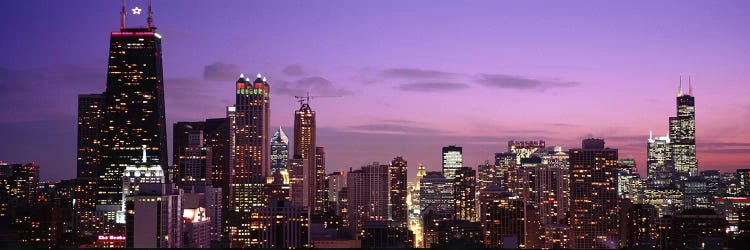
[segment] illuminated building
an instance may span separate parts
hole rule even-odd
[[[707,194],[713,197],[724,196],[726,187],[725,186],[721,179],[721,172],[717,170],[705,170],[700,172],[700,175],[704,180],[706,184]]]
[[[184,129],[188,131],[180,133],[179,137],[186,140],[179,144],[175,143],[174,151],[177,157],[173,163],[177,166],[173,180],[181,187],[197,183],[211,183],[212,179],[213,166],[212,159],[212,149],[208,147],[204,144],[205,136],[203,129]],[[185,126],[191,125],[176,123],[174,127],[176,128],[180,125]],[[175,129],[175,134],[178,131]]]
[[[668,136],[656,137],[650,136],[647,145],[647,183],[650,188],[668,188],[672,182],[673,175],[675,174],[674,163],[672,159],[672,146],[670,142],[670,138]]]
[[[442,171],[444,177],[451,180],[455,177],[455,173],[459,168],[463,167],[462,152],[462,148],[454,145],[450,145],[442,148]]]
[[[121,208],[122,214],[119,210],[117,215],[121,218],[117,223],[123,223],[125,209],[127,196],[128,197],[139,194],[140,185],[149,184],[154,184],[165,183],[165,176],[162,168],[158,165],[148,165],[146,147],[144,144],[143,149],[142,158],[137,166],[133,164],[128,165],[123,172],[122,183],[123,190],[122,193],[123,194],[121,202],[122,210]]]
[[[480,191],[492,184],[498,184],[501,182],[498,180],[498,172],[496,166],[488,161],[485,161],[485,163],[478,166],[477,187]]]
[[[750,206],[746,206],[738,211],[738,221],[737,223],[738,231],[735,233],[739,235],[738,236],[739,242],[748,242],[749,239],[750,241]]]
[[[443,176],[442,172],[436,171],[428,171],[424,177],[420,181],[420,201],[421,211],[424,213],[427,207],[432,207],[436,215],[436,216],[448,219],[454,215],[454,210],[453,179],[448,179]]]
[[[167,180],[170,182],[180,183],[179,178],[179,169],[180,155],[184,148],[188,148],[192,145],[198,145],[197,139],[201,140],[201,144],[205,142],[204,138],[205,134],[204,131],[206,124],[204,121],[198,121],[196,122],[178,122],[174,123],[172,132],[173,136],[172,155],[172,167],[167,174]]]
[[[222,198],[222,191],[220,187],[214,187],[211,185],[204,183],[197,183],[192,185],[183,187],[182,204],[183,212],[188,209],[199,209],[203,211],[195,211],[200,213],[200,221],[206,221],[208,229],[208,241],[219,241],[222,237],[223,230],[222,223],[223,219]],[[185,233],[188,234],[191,232],[189,228],[185,228]],[[200,225],[198,229],[202,232],[204,226]],[[202,233],[201,234],[200,238],[203,238]],[[198,220],[190,220],[194,222]],[[187,222],[185,222],[187,227]]]
[[[129,197],[127,203],[126,222],[126,247],[131,248],[179,248],[183,247],[183,230],[184,222],[182,204],[182,190],[177,188],[174,184],[166,184],[163,183],[159,184],[141,184],[137,194]]]
[[[639,191],[641,187],[640,176],[637,171],[636,165],[634,159],[620,159],[617,169],[618,185],[618,194],[619,198],[624,199],[636,200]]]
[[[513,185],[511,178],[511,172],[515,170],[520,164],[517,164],[517,155],[514,153],[495,153],[495,160],[496,184],[502,189],[507,191],[507,190],[511,189],[510,185]]]
[[[570,226],[562,224],[550,224],[544,226],[544,236],[543,234],[544,242],[544,249],[560,249],[569,248],[569,242]]]
[[[389,165],[381,165],[376,162],[368,166],[363,166],[357,170],[350,170],[347,174],[348,210],[348,220],[350,231],[352,235],[359,235],[362,229],[362,226],[365,221],[383,221],[389,219],[389,213],[388,204],[390,200],[389,185]]]
[[[257,246],[258,230],[250,223],[252,215],[257,213],[256,208],[266,205],[263,193],[266,183],[266,177],[270,168],[270,138],[269,134],[270,110],[270,87],[265,78],[258,74],[256,79],[252,82],[242,74],[236,83],[236,104],[234,108],[233,118],[234,122],[231,130],[233,149],[233,156],[232,160],[233,164],[230,194],[231,194],[229,224],[231,247],[246,247]]]
[[[328,208],[325,210],[333,211],[337,215],[341,216],[342,202],[343,197],[341,193],[346,186],[346,179],[344,171],[337,171],[330,173],[326,176],[326,182],[327,192],[326,199],[328,203]]]
[[[684,208],[714,208],[714,197],[710,195],[709,196],[707,184],[705,180],[702,176],[691,176],[686,178],[683,180],[679,181],[684,196],[683,201]]]
[[[448,220],[446,221],[439,222],[438,229],[438,239],[437,244],[433,247],[442,248],[448,248],[452,249],[458,247],[479,248],[483,248],[483,235],[482,224],[478,222],[473,222],[462,220]]]
[[[626,210],[625,224],[622,230],[625,233],[624,238],[626,242],[626,247],[656,247],[658,243],[659,232],[657,222],[658,214],[658,210],[655,206],[648,204],[634,204]]]
[[[313,214],[323,209],[320,207],[316,207],[316,186],[317,182],[316,145],[316,125],[315,112],[310,108],[309,104],[301,100],[300,103],[300,109],[295,111],[294,118],[294,157],[302,159],[302,166],[301,171],[293,171],[292,174],[297,175],[302,174],[302,204],[309,207]],[[298,199],[293,197],[294,200]]]
[[[536,169],[537,185],[535,189],[538,194],[538,200],[539,212],[542,225],[566,224],[567,219],[567,215],[570,199],[570,174],[569,155],[560,146],[556,146],[552,152],[544,158],[548,163]]]
[[[314,179],[315,181],[314,204],[312,212],[316,215],[312,217],[318,222],[320,221],[320,215],[324,212],[325,202],[324,196],[326,191],[325,186],[325,179],[326,175],[325,170],[326,166],[325,161],[325,147],[316,147],[315,154],[315,172]]]
[[[740,191],[739,195],[744,196],[750,196],[750,169],[737,169],[736,172],[736,177],[737,181],[739,184]]]
[[[95,227],[96,220],[95,215],[97,179],[99,178],[101,163],[101,149],[102,131],[104,123],[103,117],[104,111],[104,94],[85,94],[78,96],[78,117],[77,140],[77,166],[78,192],[75,193],[76,199],[75,220],[76,222],[75,227],[77,232],[91,234],[95,233],[96,225]]]
[[[584,139],[580,149],[573,149],[569,150],[570,172],[570,204],[571,248],[619,248],[619,211],[617,187],[617,175],[618,153],[617,149],[604,148],[604,139]]]
[[[696,158],[695,133],[695,101],[692,92],[692,86],[690,86],[688,94],[683,94],[680,81],[680,87],[677,96],[677,116],[669,118],[669,138],[672,145],[672,158],[674,162],[676,177],[683,178],[689,176],[698,176],[698,164]]]
[[[284,132],[280,126],[279,128],[273,135],[271,139],[271,168],[270,173],[273,173],[281,169],[287,169],[288,164],[289,152],[289,141],[287,136]]]
[[[683,209],[683,198],[684,196],[682,192],[676,189],[646,189],[643,191],[643,195],[638,202],[644,204],[649,204],[653,205],[658,208],[659,217],[676,215],[676,214]]]
[[[474,222],[477,221],[476,196],[476,171],[469,167],[462,167],[456,171],[454,181],[453,179],[454,211],[457,220],[461,220]]]
[[[480,221],[483,225],[483,237],[484,245],[489,248],[523,248],[525,243],[525,207],[524,202],[512,194],[504,191],[498,185],[491,185],[480,192]]]
[[[304,161],[306,161],[297,155],[296,154],[293,158],[289,159],[288,164],[291,192],[290,196],[292,201],[295,205],[302,206],[306,204],[303,202],[304,190]]]
[[[390,183],[390,187],[389,204],[391,213],[390,219],[394,221],[400,222],[405,224],[406,226],[408,213],[406,198],[407,198],[407,172],[408,168],[407,163],[401,156],[394,158],[389,167]]]
[[[521,164],[521,159],[530,158],[534,154],[541,151],[545,148],[545,143],[543,140],[537,141],[516,141],[510,140],[512,141],[508,141],[508,152],[515,154],[516,158],[516,164],[519,165]]]
[[[206,214],[205,208],[201,207],[195,208],[183,209],[182,212],[184,227],[183,229],[184,233],[184,242],[183,247],[188,248],[209,248],[211,240],[211,219]]]
[[[104,99],[103,129],[101,145],[103,166],[98,185],[98,212],[104,216],[106,224],[111,226],[112,210],[121,205],[123,193],[122,180],[123,172],[127,166],[140,159],[143,144],[151,153],[145,165],[155,165],[161,167],[164,173],[168,172],[167,144],[164,95],[164,84],[162,68],[162,55],[161,36],[151,22],[152,11],[149,5],[147,26],[143,28],[125,28],[125,8],[123,4],[120,30],[110,34],[110,44],[108,61],[107,84]],[[108,233],[106,228],[103,233]]]
[[[696,209],[687,209],[678,215],[674,216],[673,229],[668,248],[689,249],[703,249],[707,248],[716,249],[720,249],[724,247],[726,243],[726,236],[725,231],[727,226],[727,222],[723,215],[718,214],[712,209],[694,208]]]
[[[309,239],[309,212],[306,207],[296,206],[288,201],[278,201],[276,202],[271,202],[269,206],[265,206],[259,209],[258,218],[253,220],[258,220],[256,227],[261,231],[258,246],[262,248],[307,248],[311,247]]]
[[[280,169],[271,175],[273,176],[268,177],[264,192],[263,192],[265,197],[264,200],[268,203],[274,203],[278,201],[291,201],[290,192],[290,187],[289,183],[288,172],[284,169]]]
[[[360,235],[362,248],[413,248],[413,236],[406,226],[405,222],[387,220],[389,221],[367,221],[363,222],[362,231]]]

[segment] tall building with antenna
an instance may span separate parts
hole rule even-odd
[[[669,118],[669,137],[671,144],[671,152],[674,163],[675,172],[680,179],[685,179],[689,176],[697,176],[698,172],[695,141],[695,98],[693,97],[691,80],[689,79],[688,94],[683,93],[681,78],[676,100],[677,102],[677,116]]]
[[[298,98],[300,102],[300,106],[299,110],[295,111],[294,120],[294,157],[302,159],[302,173],[296,172],[292,175],[302,175],[303,183],[302,202],[303,206],[309,206],[311,213],[321,211],[322,207],[316,208],[316,183],[317,178],[316,161],[316,115],[309,105],[309,96],[305,98]]]
[[[144,144],[150,155],[143,164],[160,166],[165,173],[168,169],[167,146],[162,58],[161,36],[153,25],[153,14],[149,0],[146,27],[130,28],[126,26],[126,16],[141,16],[142,9],[137,6],[127,12],[125,0],[123,1],[121,13],[121,23],[119,31],[111,32],[109,53],[106,91],[104,92],[102,138],[101,142],[102,162],[98,185],[97,206],[98,213],[104,215],[105,229],[116,221],[120,224],[124,223],[124,218],[112,215],[120,212],[123,194],[122,180],[124,168],[141,160],[142,146]]]

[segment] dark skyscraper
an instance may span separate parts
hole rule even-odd
[[[257,246],[258,242],[252,241],[258,237],[257,230],[252,228],[250,221],[253,213],[257,213],[256,208],[266,205],[263,199],[263,192],[270,167],[270,138],[269,134],[270,110],[270,86],[259,73],[257,77],[252,83],[242,74],[236,83],[236,102],[234,114],[234,165],[231,176],[231,203],[233,216],[230,221],[230,227],[232,231],[232,247],[244,247]]]
[[[389,168],[390,182],[390,192],[391,220],[405,223],[407,222],[408,210],[406,201],[407,191],[407,174],[408,164],[401,156],[394,158]]]
[[[583,148],[569,150],[570,172],[570,220],[571,232],[570,239],[574,248],[619,248],[619,236],[618,232],[619,216],[617,175],[618,153],[617,149],[604,148],[604,139],[583,139]]]
[[[315,162],[315,177],[314,175],[315,183],[314,210],[312,211],[318,214],[322,214],[325,204],[325,200],[324,198],[326,190],[325,186],[326,178],[325,180],[326,175],[325,171],[326,167],[326,156],[324,147],[316,147]],[[316,220],[319,218],[315,218]]]
[[[680,82],[680,87],[677,96],[677,116],[669,118],[669,136],[672,146],[672,155],[676,174],[682,179],[688,176],[698,176],[696,153],[695,138],[695,101],[692,92],[692,87],[690,84],[688,94],[683,94]]]
[[[124,208],[122,180],[125,167],[141,161],[143,147],[148,151],[148,160],[141,165],[156,165],[162,168],[165,173],[169,171],[168,160],[162,63],[161,35],[157,33],[151,22],[151,10],[149,6],[147,26],[138,28],[125,28],[125,5],[122,9],[122,21],[120,30],[110,34],[110,42],[106,90],[104,94],[104,120],[101,145],[102,153],[102,164],[98,186],[98,208],[105,219],[104,233],[110,232],[115,220],[119,224],[124,223]]]
[[[103,123],[103,116],[104,94],[85,94],[78,96],[78,146],[77,169],[77,178],[95,179],[99,177],[99,169],[101,162],[101,135]]]
[[[309,207],[312,213],[320,211],[315,209],[316,179],[316,127],[316,119],[315,111],[312,110],[307,102],[300,100],[301,106],[299,110],[295,111],[294,120],[294,156],[302,159],[303,166],[302,170],[303,180],[303,194],[302,200],[304,205]],[[292,173],[296,175],[301,173]]]
[[[178,175],[180,150],[187,147],[190,143],[190,135],[191,133],[195,135],[197,133],[204,130],[205,126],[205,122],[201,121],[196,122],[178,122],[173,124],[173,128],[172,132],[173,136],[172,159],[172,165],[171,171],[168,176],[172,180],[177,181],[176,176]]]

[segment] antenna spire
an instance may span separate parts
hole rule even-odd
[[[151,3],[151,0],[149,0],[148,3],[148,11],[147,24],[147,28],[152,28],[153,15]]]
[[[121,22],[120,29],[123,30],[125,29],[126,10],[126,1],[124,0],[122,0],[121,16]]]
[[[147,152],[146,154],[147,148],[146,150],[147,146],[146,145],[142,145],[142,163],[145,164],[146,164],[147,160]]]
[[[692,96],[693,96],[692,88],[691,77],[690,75],[689,78],[689,95]]]
[[[649,139],[653,139],[653,133],[651,129],[649,132]]]
[[[680,74],[679,82],[678,93],[678,97],[679,97],[683,96],[682,87],[681,89],[682,83],[681,76]]]

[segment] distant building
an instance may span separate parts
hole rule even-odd
[[[438,228],[438,240],[435,247],[440,248],[454,248],[459,247],[476,248],[480,248],[484,247],[483,242],[483,233],[482,224],[478,222],[473,222],[462,220],[447,220],[439,223]]]
[[[401,222],[406,226],[408,215],[408,211],[406,197],[407,199],[407,175],[408,165],[406,160],[399,156],[393,159],[389,167],[390,183],[390,195],[389,200],[391,215],[390,220]]]
[[[451,180],[455,177],[455,173],[459,168],[463,167],[462,148],[454,145],[450,145],[442,148],[442,172],[445,177],[446,178]]]
[[[404,223],[399,221],[392,221],[367,221],[363,223],[361,235],[361,248],[413,248],[413,236]]]
[[[647,145],[647,184],[649,188],[666,188],[670,186],[675,173],[673,157],[672,156],[672,147],[670,139],[668,136],[656,137],[650,136]]]
[[[501,188],[495,185],[491,185],[480,192],[480,221],[483,226],[483,241],[485,246],[489,248],[522,248],[525,244],[525,206],[522,200],[510,193],[501,190]]]
[[[706,248],[719,249],[723,248],[726,243],[726,236],[725,231],[727,226],[727,222],[723,215],[718,214],[712,209],[707,209],[698,208],[694,209],[686,209],[678,215],[674,216],[674,220],[673,225],[669,248],[690,249]]]
[[[737,169],[736,172],[736,178],[739,184],[740,191],[740,195],[745,196],[750,196],[750,169]]]
[[[174,149],[176,156],[174,163],[177,167],[174,171],[174,181],[180,187],[186,186],[198,182],[209,183],[213,180],[212,175],[213,170],[212,155],[212,149],[208,147],[204,144],[204,129],[187,129],[181,136],[186,140],[182,146],[175,143]],[[181,126],[189,127],[189,125],[179,123],[174,125],[176,128]]]
[[[264,248],[310,248],[309,229],[309,210],[305,207],[295,205],[289,201],[276,201],[267,206],[259,209],[257,224],[261,232],[261,236],[259,240],[259,247]]]
[[[633,204],[626,212],[625,224],[622,230],[625,234],[626,243],[625,247],[657,247],[659,234],[657,221],[658,217],[658,210],[655,206],[648,204]]]
[[[289,140],[287,136],[281,127],[274,133],[271,139],[271,174],[281,169],[287,169],[288,165],[289,153]]]
[[[426,211],[426,208],[431,206],[435,212],[436,216],[440,216],[446,218],[451,218],[454,214],[454,204],[455,204],[453,192],[453,179],[446,179],[440,171],[428,171],[424,177],[420,181],[420,203],[421,211]]]
[[[669,118],[669,137],[671,145],[672,157],[675,165],[675,173],[680,178],[698,175],[698,163],[696,157],[695,130],[695,99],[692,93],[692,85],[687,94],[683,93],[680,81],[680,87],[677,96],[677,116]]]

